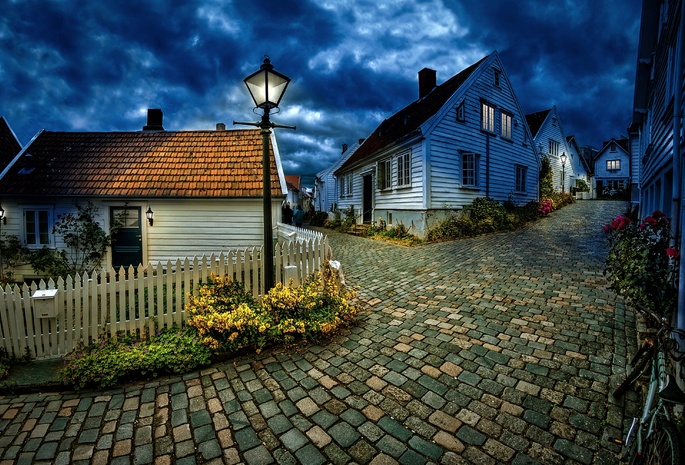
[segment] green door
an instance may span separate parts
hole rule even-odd
[[[128,268],[131,264],[135,267],[142,263],[143,256],[142,249],[141,207],[110,207],[110,224],[120,223],[120,227],[112,236],[112,266],[117,269],[122,266]]]

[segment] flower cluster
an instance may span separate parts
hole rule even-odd
[[[213,276],[201,289],[197,297],[190,295],[186,308],[189,315],[188,324],[197,329],[203,342],[213,350],[231,352],[250,347],[259,352],[267,345],[278,343],[290,343],[298,339],[314,340],[332,333],[338,328],[349,325],[360,309],[351,303],[355,293],[338,285],[335,274],[326,262],[323,272],[313,274],[305,283],[298,287],[284,286],[279,282],[258,302],[254,302],[241,287],[240,283],[234,283],[230,278]]]
[[[646,308],[659,315],[668,315],[673,311],[677,303],[677,290],[675,284],[677,277],[677,260],[680,255],[679,250],[671,245],[670,222],[662,212],[656,211],[639,223],[627,215],[621,215],[603,227],[611,246],[606,261],[605,275],[607,275],[612,289],[625,297],[638,308]]]
[[[538,206],[537,210],[540,217],[542,217],[546,216],[550,213],[551,213],[553,209],[552,202],[551,200],[542,200],[538,202]]]

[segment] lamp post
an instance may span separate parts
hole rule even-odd
[[[265,54],[264,61],[259,70],[244,79],[244,81],[256,107],[264,111],[260,122],[233,122],[234,125],[238,124],[254,126],[260,128],[262,137],[263,200],[264,232],[263,248],[264,270],[264,285],[263,296],[274,286],[272,213],[271,208],[271,188],[269,140],[272,128],[286,128],[295,130],[295,126],[284,126],[270,122],[270,111],[278,106],[290,81],[288,77],[275,71],[269,57]]]
[[[562,186],[562,193],[565,192],[565,164],[567,159],[567,155],[563,151],[560,157],[562,165],[562,176],[561,180]]]

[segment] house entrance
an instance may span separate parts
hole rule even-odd
[[[112,265],[117,271],[122,265],[126,268],[132,265],[136,267],[143,262],[142,247],[141,207],[110,207],[110,225],[120,221],[121,226],[112,236]]]
[[[363,223],[369,224],[372,222],[373,214],[372,210],[373,208],[373,188],[372,175],[371,174],[363,176],[363,195],[362,202],[363,216],[362,214]]]

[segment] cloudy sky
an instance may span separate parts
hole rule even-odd
[[[298,127],[296,131],[276,130],[286,174],[301,174],[306,182],[337,158],[343,145],[367,136],[382,120],[418,98],[417,72],[425,66],[436,70],[439,84],[496,49],[526,114],[556,106],[566,135],[575,135],[581,145],[601,146],[602,141],[625,134],[630,122],[641,0],[160,0],[0,0],[0,110],[24,146],[39,131],[136,131],[146,124],[147,108],[162,108],[166,130],[213,129],[217,122],[258,121],[242,79],[259,68],[266,53],[277,70],[293,79],[273,121]]]

